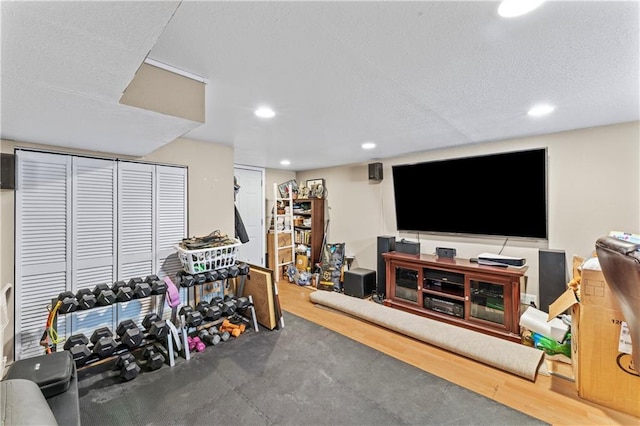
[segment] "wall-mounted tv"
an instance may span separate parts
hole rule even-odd
[[[397,231],[529,238],[534,239],[547,239],[547,148],[527,150],[392,166]]]

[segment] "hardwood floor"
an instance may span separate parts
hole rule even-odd
[[[573,381],[553,375],[549,376],[538,375],[534,383],[522,378],[446,351],[328,308],[314,305],[309,299],[309,294],[316,290],[311,287],[302,287],[282,280],[278,286],[282,309],[339,333],[430,373],[554,425],[640,425],[640,418],[601,406],[579,398]],[[566,364],[551,366],[554,371],[570,375],[570,368]]]

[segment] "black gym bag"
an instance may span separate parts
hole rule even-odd
[[[76,372],[75,365],[71,352],[65,350],[35,357],[21,360],[14,362],[8,369],[5,379],[28,379],[38,384],[45,398],[47,398],[67,391]]]

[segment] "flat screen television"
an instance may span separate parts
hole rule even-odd
[[[518,237],[532,239],[547,239],[547,148],[536,149],[392,166],[397,231],[511,237]]]

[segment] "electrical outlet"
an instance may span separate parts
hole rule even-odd
[[[535,295],[531,294],[521,293],[521,304],[526,305],[533,305],[537,306],[537,298]]]

